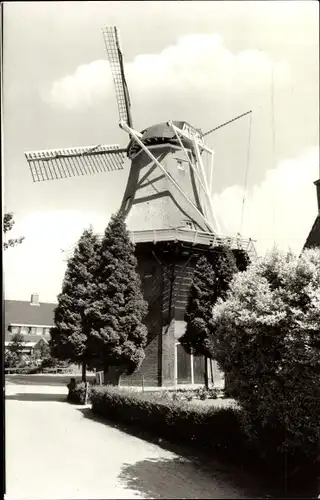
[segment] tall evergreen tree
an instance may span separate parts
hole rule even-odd
[[[196,266],[191,286],[189,292],[188,301],[185,315],[186,329],[184,335],[180,338],[180,342],[189,354],[210,356],[210,349],[207,343],[209,333],[208,326],[210,320],[212,316],[211,310],[215,295],[215,288],[216,276],[212,266],[208,261],[206,256],[202,255],[199,259]]]
[[[235,258],[237,269],[241,272],[246,270],[250,264],[250,258],[246,250],[240,249],[233,249],[232,252]]]
[[[86,381],[86,366],[92,366],[92,353],[90,353],[88,340],[91,330],[91,326],[86,314],[87,307],[90,307],[93,297],[95,286],[96,269],[98,265],[100,242],[98,237],[91,228],[89,230],[85,230],[79,240],[73,256],[69,259],[63,283],[62,290],[58,297],[58,304],[54,313],[54,317],[55,327],[51,329],[51,351],[53,356],[60,359],[82,364],[82,380]]]
[[[186,330],[184,334],[179,340],[187,352],[196,356],[201,355],[205,357],[205,384],[208,388],[207,358],[214,359],[214,353],[211,343],[211,328],[212,310],[213,306],[219,297],[224,297],[233,276],[238,270],[233,252],[227,247],[222,246],[216,248],[212,254],[208,254],[208,258],[204,255],[200,257],[197,263],[189,293],[188,301],[185,316],[186,326]]]
[[[113,215],[105,231],[101,247],[100,263],[97,272],[97,279],[98,285],[95,300],[88,314],[92,327],[90,339],[91,350],[100,359],[100,363],[105,373],[105,379],[111,380],[112,372],[114,377],[113,382],[117,384],[121,373],[131,374],[140,365],[144,358],[144,349],[147,339],[147,330],[143,320],[147,312],[147,304],[143,298],[140,278],[136,270],[137,262],[134,252],[134,247],[130,240],[123,215],[119,213]]]

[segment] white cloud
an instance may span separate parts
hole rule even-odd
[[[237,53],[230,51],[226,46],[222,37],[218,34],[201,35],[197,34],[189,34],[179,38],[176,44],[166,47],[160,54],[145,54],[137,56],[133,61],[127,63],[125,69],[131,94],[135,102],[160,93],[164,95],[168,93],[173,96],[180,95],[186,92],[231,93],[235,94],[258,89],[270,84],[273,65],[275,83],[279,85],[287,83],[290,79],[290,67],[283,62],[272,60],[265,52],[257,50],[247,50]],[[54,82],[49,90],[44,91],[42,96],[46,101],[55,106],[69,110],[82,109],[92,106],[111,96],[114,100],[114,93],[110,68],[107,61],[99,60],[86,65],[79,66],[74,73]]]
[[[267,171],[261,184],[252,187],[246,192],[241,235],[257,239],[257,250],[262,254],[275,243],[280,248],[284,249],[291,247],[294,252],[300,252],[310,230],[317,212],[316,203],[316,191],[313,182],[319,177],[319,148],[313,148],[297,158],[280,161],[276,169]],[[229,187],[219,194],[214,195],[214,206],[226,232],[232,234],[240,231],[241,223],[244,188],[237,185]]]
[[[249,189],[246,195],[242,231],[242,236],[256,238],[258,254],[262,254],[275,243],[282,249],[290,247],[296,252],[300,251],[310,230],[316,215],[316,192],[312,182],[318,178],[319,148],[314,148],[297,158],[280,162],[276,169],[267,171],[263,182]],[[61,249],[67,249],[76,242],[85,228],[92,224],[95,231],[99,233],[104,231],[106,223],[105,213],[72,211],[35,212],[20,220],[18,219],[10,237],[25,236],[25,241],[18,247],[10,249],[4,253],[5,284],[5,297],[26,300],[33,291],[37,291],[42,301],[55,301],[55,297],[60,291],[66,265]],[[219,219],[226,234],[235,234],[240,230],[243,193],[243,188],[235,184],[213,197]]]
[[[92,105],[93,103],[98,102],[112,89],[112,80],[108,62],[103,60],[99,60],[86,65],[79,66],[73,75],[66,76],[61,80],[54,82],[51,88],[50,92],[43,93],[43,98],[56,105],[61,106],[71,111],[76,108],[83,109]]]
[[[27,300],[33,291],[38,292],[42,301],[56,301],[56,295],[60,292],[66,264],[62,250],[67,249],[77,241],[84,229],[92,225],[95,232],[102,232],[105,228],[106,218],[104,213],[59,210],[61,211],[41,212],[30,213],[27,217],[20,219],[16,218],[16,223],[13,230],[8,233],[8,237],[17,237],[22,235],[26,237],[21,245],[9,249],[4,253],[5,285],[5,298]]]

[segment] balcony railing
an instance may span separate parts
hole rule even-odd
[[[190,243],[194,245],[198,244],[210,247],[215,247],[220,245],[224,245],[228,246],[232,249],[244,249],[249,255],[252,261],[258,257],[255,248],[255,240],[243,238],[240,236],[231,236],[221,235],[190,229],[176,227],[178,228],[156,229],[137,231],[133,231],[129,232],[131,240],[134,244],[150,242],[156,243],[164,241],[181,241]],[[73,252],[77,244],[75,244],[64,253],[67,260],[73,255]],[[104,234],[100,234],[99,237],[102,238]]]
[[[155,243],[165,241],[182,241],[194,244],[194,245],[199,244],[214,247],[221,245],[226,245],[233,249],[242,249],[247,251],[252,258],[257,256],[254,244],[254,240],[243,238],[239,236],[234,237],[222,235],[217,235],[205,232],[182,228],[171,228],[169,229],[158,229],[138,231],[134,231],[130,232],[131,241],[135,244],[140,243],[151,242]]]

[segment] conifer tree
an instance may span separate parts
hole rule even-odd
[[[92,366],[92,353],[90,353],[88,339],[91,330],[91,326],[86,315],[86,310],[91,304],[95,287],[95,281],[96,271],[99,259],[99,251],[100,243],[98,237],[91,228],[89,230],[85,230],[79,240],[73,256],[69,259],[63,283],[62,290],[58,297],[58,304],[54,313],[54,317],[55,327],[51,329],[51,351],[53,356],[60,359],[82,364],[82,380],[86,381],[86,366]]]
[[[211,343],[211,328],[212,310],[213,306],[219,297],[224,297],[233,276],[237,271],[236,261],[232,252],[229,248],[220,246],[216,248],[212,254],[208,254],[208,258],[204,255],[200,257],[197,263],[189,293],[188,301],[185,316],[186,326],[186,330],[184,334],[179,340],[187,352],[196,356],[201,355],[205,357],[205,384],[208,388],[207,358],[214,359],[214,353]]]
[[[97,272],[97,281],[98,285],[95,299],[88,313],[92,327],[90,339],[91,349],[100,360],[100,364],[105,373],[105,381],[113,376],[112,382],[117,384],[121,373],[131,374],[140,365],[144,358],[144,349],[147,339],[147,330],[143,320],[147,312],[147,304],[143,298],[140,278],[136,270],[137,262],[134,252],[134,247],[130,240],[123,215],[120,213],[113,215],[106,229],[101,245],[100,263]]]
[[[206,256],[202,255],[198,261],[195,270],[192,283],[189,292],[188,301],[185,315],[186,327],[185,334],[180,338],[180,342],[189,354],[210,356],[210,349],[207,343],[209,332],[208,325],[212,315],[211,310],[215,295],[215,285],[216,277],[212,266],[208,261]]]
[[[240,249],[233,249],[232,252],[234,256],[236,262],[237,270],[241,272],[246,270],[250,264],[251,263],[250,258],[246,250]]]

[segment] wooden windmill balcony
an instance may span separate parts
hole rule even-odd
[[[186,228],[176,227],[176,228],[133,231],[129,232],[132,243],[136,244],[147,243],[174,242],[183,242],[194,246],[198,245],[212,248],[217,246],[224,245],[228,246],[232,249],[242,249],[247,251],[251,261],[256,260],[257,256],[254,244],[255,240],[243,238],[239,236],[233,237],[222,235],[218,235],[211,233]],[[77,244],[75,243],[74,245],[65,251],[65,258],[68,259],[72,256]],[[103,239],[103,234],[99,234],[99,238]]]
[[[254,244],[254,240],[250,239],[246,239],[239,236],[233,237],[221,235],[217,235],[212,233],[177,227],[176,228],[135,231],[130,232],[131,241],[135,244],[153,242],[154,244],[165,241],[184,242],[194,245],[198,245],[210,247],[214,247],[222,245],[228,246],[232,249],[241,249],[246,250],[251,260],[255,260],[257,256]]]

